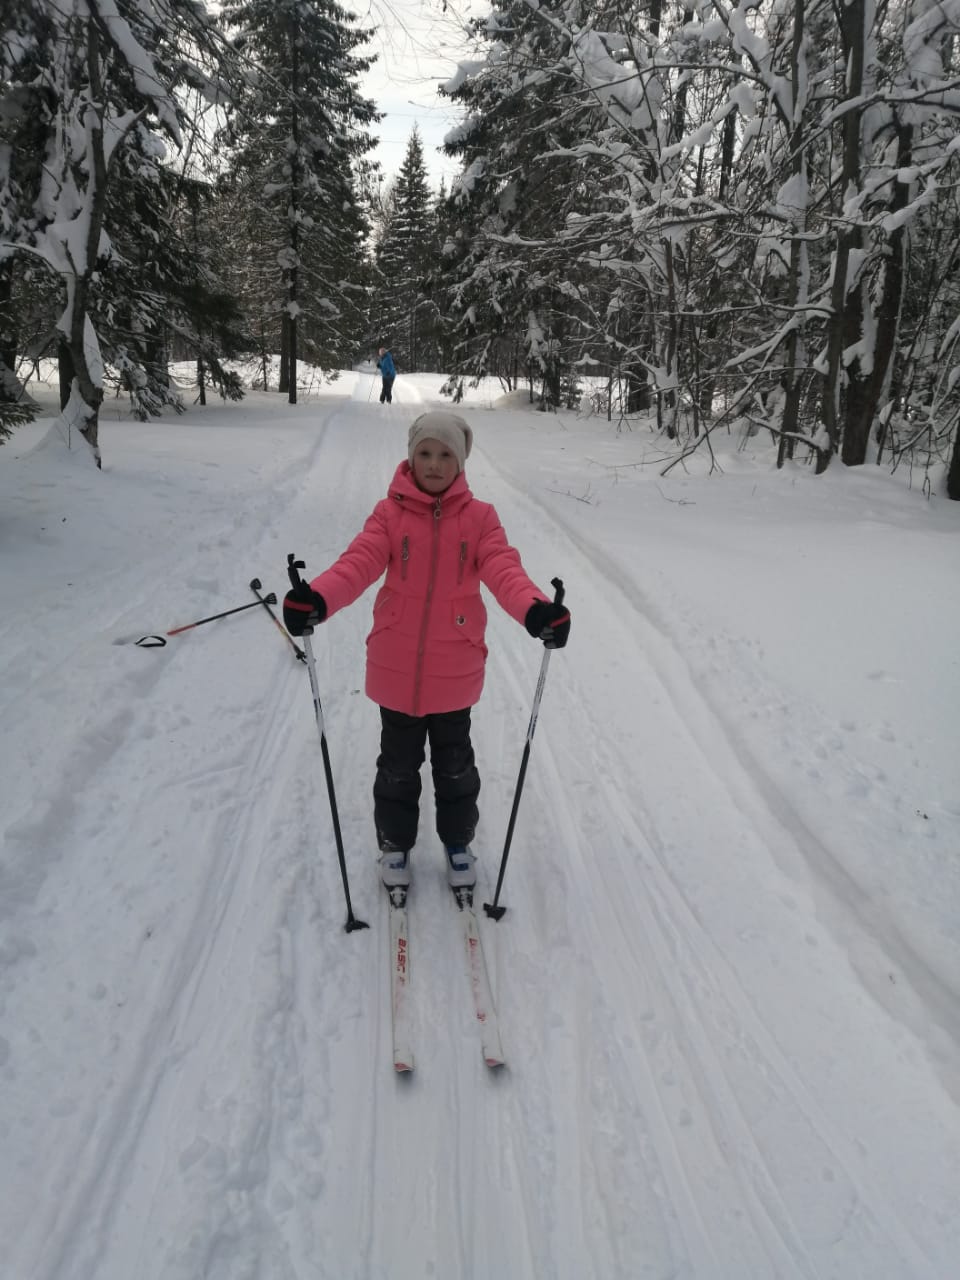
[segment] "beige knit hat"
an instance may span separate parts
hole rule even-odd
[[[428,412],[421,415],[411,424],[408,437],[408,459],[412,468],[415,449],[424,439],[435,439],[447,445],[455,455],[461,472],[470,453],[473,439],[472,428],[458,415],[441,410]]]

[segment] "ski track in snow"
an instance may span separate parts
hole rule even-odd
[[[129,1034],[135,1050],[118,1060],[117,1076],[108,1073],[103,1082],[106,1106],[83,1115],[74,1133],[64,1138],[62,1171],[47,1175],[56,1207],[53,1223],[38,1217],[35,1235],[28,1226],[19,1236],[15,1275],[100,1276],[106,1240],[124,1239],[124,1187],[141,1162],[156,1179],[156,1164],[184,1077],[206,1079],[204,1064],[194,1068],[186,1046],[199,1040],[220,1051],[220,1038],[203,1038],[203,1024],[236,990],[239,977],[230,962],[254,904],[246,899],[257,878],[280,874],[249,862],[251,849],[268,856],[273,845],[258,794],[263,773],[298,778],[292,750],[283,751],[284,719],[275,711],[262,722],[260,716],[275,696],[258,663],[243,660],[251,652],[242,632],[221,631],[217,638],[224,661],[223,696],[227,721],[236,714],[233,681],[245,674],[259,685],[259,700],[232,725],[193,724],[182,693],[197,677],[210,682],[210,656],[177,639],[162,651],[114,650],[110,656],[126,671],[114,693],[121,710],[99,714],[82,752],[63,770],[58,789],[44,799],[38,816],[7,831],[26,847],[53,848],[65,828],[96,845],[112,806],[111,767],[119,757],[116,794],[152,783],[158,767],[156,743],[167,734],[190,742],[185,760],[161,759],[166,776],[138,816],[137,828],[124,834],[131,847],[140,844],[176,877],[185,859],[204,858],[192,901],[184,893],[179,917],[149,924],[140,938],[131,940],[137,1002],[148,1017]],[[229,1241],[235,1236],[240,1254],[249,1246],[242,1205],[263,1178],[265,1125],[273,1110],[263,1098],[252,1130],[225,1150],[198,1136],[176,1157],[179,1170],[230,1168],[226,1185],[216,1181],[214,1222],[237,1200],[215,1236],[186,1251],[184,1274],[239,1274]],[[261,942],[262,955],[281,972],[272,1001],[255,1015],[254,1042],[259,1040],[266,1090],[278,1068],[268,1047],[275,1038],[280,1046],[290,979],[282,971],[290,948],[282,932]],[[163,922],[180,936],[169,970],[156,971],[148,954]],[[13,888],[20,898],[41,896],[44,865],[39,860]],[[198,541],[198,572],[216,542],[229,549],[228,536]],[[270,508],[267,500],[244,507],[243,521],[256,523]],[[52,1104],[68,1117],[79,1104],[69,1093]],[[105,1000],[114,975],[91,988],[92,999]],[[190,818],[170,840],[177,813],[185,804]],[[279,478],[292,485],[302,473],[303,461]],[[99,783],[89,804],[79,798],[95,775]],[[137,1262],[144,1270],[114,1274],[151,1274],[157,1257]],[[136,906],[137,885],[125,892],[131,910]],[[122,874],[105,855],[106,875]],[[134,998],[126,991],[113,1001],[119,1006]],[[143,1223],[131,1222],[134,1237],[142,1235]],[[278,669],[283,656],[278,647],[273,664]],[[231,1005],[245,1023],[250,1014]],[[55,705],[56,683],[46,694]]]
[[[307,676],[258,611],[154,652],[121,646],[103,657],[103,635],[182,607],[162,575],[169,548],[147,555],[142,598],[112,601],[113,574],[101,584],[106,620],[79,620],[73,664],[116,663],[109,699],[92,711],[84,743],[50,744],[39,801],[8,827],[0,1001],[9,1019],[32,1030],[36,1069],[6,1073],[28,1116],[38,1091],[62,1124],[57,1149],[32,1149],[26,1131],[15,1134],[19,1179],[0,1215],[10,1280],[493,1280],[853,1278],[947,1280],[960,1125],[940,1076],[912,1044],[910,1006],[876,998],[869,946],[825,916],[796,815],[728,727],[629,576],[552,503],[494,465],[479,433],[469,472],[477,496],[492,500],[535,579],[564,576],[575,625],[569,650],[553,654],[504,887],[502,923],[480,916],[508,1067],[492,1074],[481,1061],[459,925],[432,828],[427,770],[410,908],[416,1073],[400,1079],[391,1071],[386,902],[377,886],[370,801],[379,721],[361,691],[369,596],[317,631],[314,643],[355,911],[371,928],[348,934]],[[366,405],[366,384],[324,414],[262,492],[247,494],[232,530],[196,527],[178,534],[179,569],[203,615],[204,589],[256,575],[280,597],[288,550],[317,574],[359,529],[399,456],[417,397],[400,379],[392,412]],[[541,650],[493,605],[487,690],[473,721],[483,783],[479,901],[491,901]],[[38,669],[13,668],[15,715],[53,714],[71,671],[48,653]],[[895,1135],[903,1166],[878,1162],[860,1138],[881,1114]],[[77,1061],[57,1064],[43,1050],[59,1020],[76,1027]],[[89,966],[123,951],[126,970],[75,973],[62,990],[74,946]],[[75,896],[76,937],[56,937],[57,900]],[[191,688],[224,710],[216,724],[193,716]],[[882,1080],[865,1075],[863,1045],[884,1049]],[[815,1000],[788,1009],[777,994],[820,985]],[[113,929],[108,946],[83,935],[97,921]],[[611,726],[644,726],[625,744]],[[910,1183],[917,1166],[926,1170],[922,1197]],[[30,1215],[40,1185],[50,1209]],[[21,988],[19,967],[42,975]],[[22,1003],[46,990],[47,1008]],[[937,996],[917,979],[916,999]],[[923,1225],[941,1224],[932,1246]]]
[[[898,925],[895,911],[863,889],[835,852],[844,841],[839,822],[831,847],[811,828],[793,799],[799,788],[784,790],[768,772],[766,761],[752,750],[724,711],[716,690],[722,690],[724,669],[711,661],[705,674],[696,671],[673,642],[655,607],[615,559],[554,513],[550,513],[588,562],[588,573],[603,576],[611,589],[623,595],[622,608],[637,609],[642,623],[641,650],[655,662],[658,677],[681,719],[703,744],[710,744],[708,760],[738,764],[740,768],[725,768],[719,776],[741,804],[749,821],[774,830],[769,846],[777,862],[789,875],[805,877],[819,912],[835,923],[838,939],[871,995],[926,1041],[945,1088],[960,1102],[960,1001],[956,990],[942,980],[917,946],[924,936],[909,939]],[[836,731],[810,717],[783,739],[785,747],[806,759],[793,759],[794,766],[843,797],[833,808],[834,818],[850,822],[851,800],[878,803],[896,815],[903,802],[880,770],[853,757],[824,774],[818,765],[839,749]],[[775,707],[783,695],[771,687],[762,688],[762,677],[751,663],[751,682],[763,690],[758,701]],[[519,491],[549,512],[544,503],[524,488]],[[887,821],[891,830],[903,829],[903,818]]]
[[[558,870],[575,865],[580,883],[565,885],[565,901],[585,904],[588,948],[571,958],[583,980],[587,966],[599,967],[596,996],[614,1033],[623,1080],[641,1071],[647,1087],[622,1099],[615,1113],[643,1112],[642,1127],[657,1156],[640,1181],[663,1189],[663,1227],[671,1251],[685,1258],[692,1275],[821,1275],[800,1241],[810,1239],[811,1223],[792,1221],[779,1188],[793,1182],[829,1185],[829,1204],[814,1205],[818,1233],[836,1234],[837,1275],[937,1275],[920,1246],[900,1224],[893,1200],[868,1186],[856,1172],[859,1161],[799,1080],[699,922],[670,871],[671,851],[680,841],[663,841],[645,816],[642,794],[652,795],[659,809],[690,804],[689,790],[667,776],[654,780],[655,760],[635,762],[640,804],[628,805],[629,780],[604,727],[620,718],[644,723],[652,748],[667,760],[688,759],[702,796],[695,802],[714,815],[696,826],[717,831],[717,848],[734,848],[750,840],[749,819],[768,880],[777,874],[765,850],[791,843],[722,742],[723,730],[700,701],[678,655],[636,607],[636,595],[601,553],[586,551],[575,537],[573,547],[557,555],[566,565],[587,559],[576,581],[577,619],[623,617],[619,635],[606,638],[610,651],[631,654],[639,638],[640,660],[627,662],[612,680],[580,682],[553,696],[578,718],[571,739],[595,744],[598,767],[589,780],[593,797],[570,798],[568,761],[552,760],[553,785],[543,787],[540,803],[562,807],[556,833],[580,829],[589,862],[584,865],[570,841],[551,863]],[[649,1218],[626,1196],[624,1221],[610,1223],[610,1239],[623,1239],[631,1218],[642,1225],[632,1246],[611,1262],[610,1274],[623,1274],[649,1244]],[[501,500],[500,511],[521,547],[537,522]],[[549,707],[533,750],[549,754]],[[763,1110],[775,1106],[777,1127],[763,1142]],[[543,904],[551,919],[563,912],[559,888]],[[624,1013],[640,1009],[640,1023],[624,1038]],[[623,1170],[614,1170],[602,1185],[624,1186]],[[783,884],[791,914],[796,910],[790,884]],[[720,1175],[733,1161],[736,1183]],[[783,1159],[785,1147],[802,1160]],[[673,747],[667,735],[686,739]],[[711,1242],[724,1241],[718,1256]],[[637,1177],[626,1179],[636,1194]]]

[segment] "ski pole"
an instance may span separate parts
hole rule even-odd
[[[146,647],[163,647],[166,643],[164,636],[172,637],[210,622],[253,608],[259,607],[263,602],[258,601],[216,614],[167,631],[161,635],[152,635],[144,636],[134,642],[137,646]],[[271,593],[265,599],[265,603],[272,604],[278,603],[275,593]]]
[[[369,927],[367,923],[356,918],[352,908],[343,843],[339,820],[329,753],[324,727],[324,723],[311,640],[312,628],[307,627],[302,636],[316,719],[320,735],[321,749],[332,819],[347,910],[347,920],[345,926],[346,932]],[[295,555],[291,552],[288,556],[288,576],[294,589],[303,583],[298,570],[305,567],[304,562],[296,560]]]
[[[487,915],[495,920],[500,920],[506,911],[505,907],[498,905],[520,800],[532,743],[536,728],[540,704],[552,649],[545,648],[535,693],[532,711],[528,726],[515,794],[509,819],[504,848],[493,903],[484,904],[484,909]],[[562,604],[564,589],[562,581],[555,577],[551,582],[555,589],[554,603],[558,605]]]
[[[257,577],[250,581],[250,587],[264,607],[277,628],[294,651],[296,659],[302,662],[306,662],[305,654],[294,641],[273,611],[271,605],[276,602],[276,597],[272,592],[267,598],[260,595],[261,582]]]

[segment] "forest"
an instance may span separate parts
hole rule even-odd
[[[960,208],[958,204],[960,0],[773,0],[668,4],[660,0],[495,0],[464,34],[470,53],[440,90],[460,114],[444,145],[460,166],[449,190],[431,190],[416,128],[398,178],[385,186],[371,156],[380,115],[360,87],[370,30],[333,0],[233,0],[216,9],[194,0],[4,0],[0,12],[0,441],[33,415],[29,379],[41,358],[58,361],[62,423],[98,453],[98,415],[105,395],[125,394],[141,418],[183,408],[169,363],[195,361],[197,395],[243,396],[237,360],[259,358],[263,387],[296,401],[299,363],[331,378],[387,342],[401,371],[442,371],[452,400],[483,376],[523,389],[543,411],[594,412],[623,429],[655,431],[674,462],[724,436],[770,435],[779,463],[908,466],[928,478],[945,472],[948,496],[960,500]],[[270,356],[281,353],[280,383],[269,386]]]

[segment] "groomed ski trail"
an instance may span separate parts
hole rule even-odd
[[[494,422],[467,412],[478,433],[468,470],[476,495],[493,502],[534,579],[564,578],[574,622],[570,647],[552,658],[496,925],[481,913],[493,890],[540,659],[539,646],[492,605],[488,683],[473,722],[483,785],[477,906],[509,1067],[493,1074],[481,1062],[460,929],[433,828],[427,770],[410,908],[415,1074],[397,1079],[390,1063],[387,903],[377,881],[370,807],[379,720],[362,693],[369,596],[317,631],[314,645],[355,910],[372,928],[348,935],[306,672],[258,612],[156,654],[117,648],[118,683],[87,733],[99,752],[95,791],[66,743],[23,841],[52,842],[52,813],[69,807],[80,858],[54,885],[52,860],[30,886],[41,932],[47,894],[76,893],[77,937],[36,936],[53,1018],[61,1009],[57,980],[105,895],[130,952],[128,972],[79,974],[62,1016],[102,1022],[104,1051],[46,1081],[64,1136],[43,1176],[27,1163],[26,1185],[47,1185],[56,1208],[32,1218],[25,1203],[8,1206],[24,1219],[11,1274],[38,1280],[493,1280],[624,1280],[628,1278],[945,1280],[953,1260],[931,1251],[923,1225],[953,1213],[958,1116],[921,1047],[873,996],[835,923],[826,924],[794,830],[689,673],[681,648],[654,620],[627,573],[552,506],[498,464]],[[367,385],[282,440],[272,487],[247,494],[233,530],[197,521],[150,554],[151,584],[110,616],[125,631],[148,610],[175,623],[182,605],[163,573],[243,597],[251,575],[282,596],[287,551],[319,573],[358,530],[405,450],[406,428],[419,405],[401,376],[390,408],[366,402]],[[189,693],[201,684],[231,710],[214,726],[192,716]],[[133,787],[142,795],[135,824],[118,832],[109,816]],[[160,876],[168,888],[163,915],[145,914],[143,879]],[[104,632],[84,623],[74,661],[96,663]],[[877,1155],[862,1135],[894,1131],[902,1165]],[[928,1171],[923,1201],[908,1181],[915,1152]],[[801,1007],[785,1008],[780,989],[810,991]],[[43,1038],[41,1010],[19,1010]]]
[[[565,1033],[593,1051],[579,1083],[611,1101],[613,1114],[636,1116],[644,1139],[635,1148],[653,1159],[629,1164],[628,1146],[611,1141],[615,1156],[592,1192],[609,1217],[609,1239],[621,1246],[595,1274],[629,1274],[630,1261],[649,1249],[651,1218],[659,1218],[664,1244],[695,1275],[822,1275],[824,1259],[806,1242],[830,1235],[832,1275],[938,1276],[946,1263],[925,1256],[923,1235],[904,1226],[924,1209],[894,1167],[865,1172],[857,1141],[844,1132],[850,1093],[862,1097],[862,1121],[883,1107],[897,1125],[901,1101],[916,1098],[910,1070],[850,1079],[843,1046],[873,1041],[897,1061],[901,1029],[877,1007],[848,956],[819,919],[818,900],[792,829],[783,828],[758,761],[750,774],[676,649],[644,612],[644,600],[618,567],[521,487],[519,498],[499,490],[497,507],[517,546],[553,544],[540,578],[561,564],[578,635],[551,668],[524,798],[506,899],[513,897],[537,914],[550,955],[551,989],[577,993]],[[928,1135],[957,1117],[931,1066],[918,1073],[932,1102],[925,1118]],[[776,1005],[777,984],[786,976],[789,989],[835,984],[812,1002],[811,1017]],[[845,1079],[832,1109],[801,1076],[808,1067]],[[532,694],[495,638],[490,645],[498,674],[519,698]],[[739,940],[724,933],[727,920],[743,919],[742,903],[753,903],[757,934]],[[642,724],[641,750],[620,754],[614,725]],[[470,473],[481,492],[502,478],[482,450]],[[530,1065],[543,1068],[542,1093],[548,1097],[554,1054],[542,1043]],[[581,776],[565,745],[590,742],[590,775]],[[520,927],[510,938],[535,972],[536,950]],[[618,1218],[610,1212],[610,1186],[629,1187]],[[551,1229],[562,1235],[569,1207],[558,1197]],[[571,1149],[570,1164],[604,1167]],[[761,931],[766,967],[753,972]],[[943,1177],[949,1177],[952,1160],[942,1145]],[[688,761],[681,777],[663,762]],[[514,973],[518,957],[501,955],[507,971]],[[558,1133],[571,1095],[555,1115]],[[558,751],[550,725],[562,726]],[[569,976],[556,979],[558,960]]]

